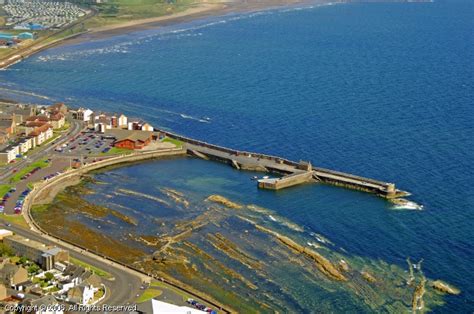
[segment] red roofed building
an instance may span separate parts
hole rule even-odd
[[[117,139],[114,144],[115,147],[134,150],[135,149],[141,149],[148,145],[151,142],[152,138],[152,132],[136,131],[129,133],[122,137]]]
[[[52,105],[47,108],[47,111],[51,114],[60,113],[64,115],[66,115],[68,111],[68,110],[67,106],[63,103],[57,103],[53,105]]]

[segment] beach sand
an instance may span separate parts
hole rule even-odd
[[[332,2],[329,0],[310,1],[312,0],[226,0],[217,0],[215,1],[203,1],[195,6],[184,11],[168,15],[158,17],[129,21],[122,23],[96,28],[91,30],[87,33],[69,40],[65,40],[65,42],[79,42],[103,38],[116,35],[124,34],[135,31],[151,29],[180,23],[202,18],[213,16],[223,15],[236,12],[246,12],[257,11],[277,7],[294,5],[302,3],[318,3],[322,4]]]

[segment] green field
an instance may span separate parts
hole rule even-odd
[[[49,163],[44,160],[42,160],[33,163],[26,167],[18,171],[15,175],[11,177],[10,182],[13,183],[19,182],[24,175],[28,173],[32,170],[37,167],[44,168],[50,165]]]
[[[141,303],[149,300],[156,297],[160,296],[162,293],[162,291],[157,289],[152,288],[148,288],[138,297],[136,301],[137,303]]]
[[[20,226],[26,228],[28,228],[28,225],[22,215],[10,215],[0,214],[0,218],[9,223]]]
[[[90,270],[97,275],[104,278],[109,279],[113,278],[111,274],[103,270],[84,262],[74,258],[70,258],[70,261],[74,264]]]
[[[166,142],[171,143],[177,146],[177,147],[181,147],[183,146],[183,142],[179,140],[167,137],[163,139],[162,142]]]
[[[129,154],[133,153],[133,151],[129,149],[117,148],[118,147],[113,147],[106,153],[100,153],[101,156],[114,155]]]
[[[11,185],[5,184],[1,184],[0,187],[0,197],[4,197],[2,196],[5,195],[12,187]]]
[[[192,0],[177,0],[171,1],[155,0],[111,0],[106,3],[101,4],[96,6],[99,10],[99,15],[86,22],[86,27],[91,28],[104,26],[136,20],[157,17],[171,14],[185,10],[193,6],[197,2]]]

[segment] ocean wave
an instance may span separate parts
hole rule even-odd
[[[199,118],[192,116],[184,114],[180,114],[180,115],[183,119],[187,119],[197,121],[203,123],[210,123],[210,118],[206,117]]]
[[[333,245],[335,244],[328,239],[322,235],[314,232],[311,232],[310,235],[315,238],[318,242],[325,244],[328,244]]]
[[[33,97],[51,101],[52,99],[50,97],[32,92],[25,91],[8,88],[0,87],[0,91],[3,91],[8,93],[22,95],[31,96]]]
[[[392,206],[392,209],[397,210],[416,210],[420,211],[423,210],[424,206],[413,202],[409,202],[408,204],[400,205],[396,205]]]

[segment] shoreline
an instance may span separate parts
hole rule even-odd
[[[275,0],[249,1],[236,0],[229,2],[224,1],[217,3],[204,3],[192,8],[174,14],[150,18],[129,21],[122,23],[105,26],[93,29],[80,37],[87,37],[93,39],[105,38],[111,36],[124,34],[135,31],[154,29],[165,26],[174,25],[195,20],[197,19],[216,16],[220,16],[233,13],[257,12],[281,7],[294,6],[300,4],[308,4],[313,3],[319,5],[326,5],[334,2],[330,0]]]
[[[270,10],[275,8],[293,6],[300,4],[308,4],[313,3],[319,6],[327,5],[331,3],[344,3],[347,1],[316,0],[234,0],[229,2],[225,1],[221,1],[214,3],[201,3],[195,6],[180,12],[156,17],[134,20],[91,29],[68,37],[61,38],[45,44],[43,43],[44,39],[27,47],[22,51],[16,54],[13,52],[0,59],[0,70],[3,70],[35,54],[53,47],[65,44],[70,44],[101,39],[143,30],[155,29],[166,26],[175,25],[203,18],[217,16],[221,16],[232,13],[256,12],[266,10]],[[87,18],[92,18],[97,14],[94,13]],[[71,25],[79,23],[78,20]],[[65,29],[72,27],[68,26]]]

